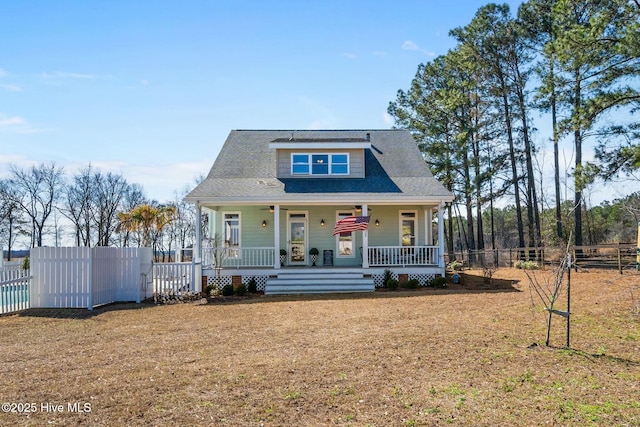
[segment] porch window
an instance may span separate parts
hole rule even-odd
[[[416,228],[416,224],[417,216],[416,211],[401,211],[400,214],[400,241],[401,246],[415,246]]]
[[[337,253],[337,257],[347,258],[351,258],[355,257],[354,248],[354,239],[353,232],[342,235],[336,235]],[[336,222],[347,217],[353,216],[355,214],[352,212],[338,212],[337,215]]]
[[[229,257],[237,257],[238,253],[237,249],[239,248],[241,240],[240,239],[240,213],[225,213],[223,221],[224,237],[224,247],[233,249],[229,253]]]

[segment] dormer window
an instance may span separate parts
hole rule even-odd
[[[309,174],[309,154],[292,154],[292,175],[305,175]]]
[[[349,153],[316,153],[312,154],[306,153],[291,153],[291,171],[292,175],[349,175]]]

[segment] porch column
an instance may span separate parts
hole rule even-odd
[[[275,256],[274,269],[281,269],[280,254],[280,210],[279,205],[274,205],[273,219],[274,229],[274,238]]]
[[[216,229],[215,225],[216,223],[217,210],[211,209],[207,209],[209,210],[208,215],[208,222],[209,232],[208,236],[211,238],[215,237]]]
[[[425,246],[433,246],[433,210],[431,207],[427,207],[424,212],[425,212]]]
[[[202,208],[200,202],[196,200],[196,220],[195,237],[195,241],[193,247],[193,254],[192,259],[196,262],[200,262],[202,254],[202,239],[201,235],[202,219],[201,217],[202,213]]]
[[[369,268],[368,253],[368,229],[363,231],[362,238],[362,245],[363,250],[362,255],[362,268]],[[362,207],[362,216],[368,216],[368,204],[363,204]]]
[[[197,216],[196,221],[195,240],[193,247],[193,253],[191,267],[192,289],[196,292],[202,292],[202,279],[201,281],[202,273],[202,241],[201,234],[202,218],[201,220],[202,212],[202,206],[198,200],[196,203],[196,214]]]
[[[444,260],[444,253],[445,249],[444,244],[444,221],[443,216],[444,206],[444,202],[441,202],[438,206],[438,235],[439,257],[439,267],[444,269],[445,265]]]

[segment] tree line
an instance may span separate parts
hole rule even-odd
[[[586,241],[597,243],[607,239],[606,233],[593,233],[593,222],[599,211],[588,206],[586,194],[596,179],[608,180],[627,175],[635,186],[639,179],[632,174],[640,168],[640,125],[635,114],[640,106],[640,0],[530,0],[522,3],[514,17],[506,4],[491,4],[481,7],[468,25],[449,31],[458,44],[448,52],[420,66],[408,90],[398,90],[396,100],[389,103],[388,112],[395,120],[395,126],[411,130],[436,177],[457,197],[449,208],[446,235],[448,249],[461,245],[467,250],[482,250],[490,243],[490,247],[536,247],[570,242],[581,247]],[[543,181],[542,148],[535,141],[534,115],[539,115],[550,130],[548,140],[553,146],[554,189],[548,195]],[[562,198],[559,143],[570,140],[573,151],[573,164],[568,172],[573,198]],[[506,240],[499,238],[500,220],[510,216],[515,235]],[[593,143],[596,155],[595,162],[583,162],[584,143]],[[498,201],[509,208],[497,208]]]
[[[76,246],[143,246],[153,247],[155,253],[169,256],[174,250],[192,245],[195,225],[195,209],[182,200],[186,190],[181,194],[176,193],[174,201],[162,203],[147,198],[141,185],[130,183],[120,174],[101,171],[90,164],[68,178],[62,168],[51,162],[23,169],[11,164],[9,177],[0,181],[0,243],[8,249],[10,259],[12,249],[17,242],[26,240],[31,247],[47,245],[59,246],[65,241],[73,241]]]
[[[585,211],[584,219],[584,246],[592,246],[606,244],[629,243],[636,243],[637,235],[637,226],[640,220],[640,192],[636,192],[627,196],[611,201],[606,201]],[[494,208],[493,212],[483,211],[483,219],[485,223],[494,222],[495,228],[492,236],[488,229],[484,236],[484,240],[494,239],[496,249],[519,248],[516,209],[514,205],[509,205],[501,208]],[[466,219],[463,215],[452,217],[453,239],[452,251],[458,252],[468,250],[469,246],[465,239]],[[543,242],[552,241],[555,231],[555,207],[541,209],[541,219]],[[562,210],[566,212],[571,211],[573,201],[567,200],[562,203]],[[567,228],[573,228],[572,218],[568,217],[566,222]],[[450,251],[450,259],[456,258]]]

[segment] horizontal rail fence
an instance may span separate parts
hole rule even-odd
[[[30,308],[29,292],[30,280],[29,270],[16,269],[0,270],[0,315],[23,310]]]
[[[368,258],[370,266],[402,266],[425,265],[438,265],[438,254],[439,248],[435,246],[419,246],[413,247],[391,246],[376,246],[368,248]]]
[[[30,258],[32,276],[30,298],[31,307],[48,308],[86,308],[91,309],[95,306],[115,302],[133,301],[139,302],[146,297],[143,287],[142,278],[145,272],[151,270],[152,252],[150,248],[68,247],[44,248],[32,248]]]
[[[192,279],[193,263],[154,263],[152,276],[153,278],[153,293],[160,294],[173,294],[178,295],[183,293],[196,291],[194,282]]]
[[[444,253],[447,264],[455,261],[463,262],[464,267],[474,268],[496,267],[512,267],[519,261],[529,261],[534,262],[541,266],[552,266],[557,265],[566,253],[566,247],[542,247],[538,248],[519,248],[489,249],[473,251],[454,251],[453,255],[449,252]],[[602,245],[570,247],[575,264],[579,267],[590,268],[616,269],[621,270],[635,268],[636,264],[636,253],[637,249],[635,244],[612,244],[610,245]]]

